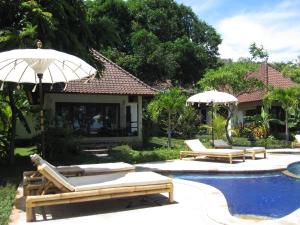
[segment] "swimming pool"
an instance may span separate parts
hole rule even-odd
[[[287,169],[288,171],[297,176],[300,176],[300,162],[296,162],[291,164],[287,167]]]
[[[230,213],[234,215],[251,215],[264,216],[276,218],[282,217],[289,214],[300,207],[300,179],[291,178],[279,172],[274,173],[256,174],[211,174],[183,173],[173,174],[173,177],[176,178],[194,181],[207,184],[213,186],[221,191],[224,195],[227,201]]]

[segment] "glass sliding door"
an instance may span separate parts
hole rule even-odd
[[[118,104],[87,103],[70,103],[60,102],[56,104],[56,126],[61,127],[71,128],[77,133],[88,136],[116,136],[121,135],[122,131],[120,127],[120,105]]]

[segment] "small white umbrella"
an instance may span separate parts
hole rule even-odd
[[[225,92],[221,92],[214,90],[210,91],[206,91],[201,93],[196,94],[192,96],[187,99],[187,103],[194,104],[198,104],[199,107],[201,103],[210,104],[212,108],[212,142],[214,146],[214,139],[213,120],[213,109],[214,105],[223,104],[230,104],[234,103],[237,104],[238,100],[235,96],[232,95]]]
[[[39,84],[40,94],[41,116],[42,152],[44,153],[44,143],[43,136],[44,130],[43,107],[43,98],[42,83],[47,83],[52,84],[60,82],[66,83],[70,81],[84,78],[96,74],[97,70],[84,61],[77,57],[69,54],[50,49],[41,49],[42,44],[39,40],[37,44],[38,49],[19,49],[3,52],[0,53],[0,81],[2,81],[1,89],[3,89],[4,82],[27,83]]]

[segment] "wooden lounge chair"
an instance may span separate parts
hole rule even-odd
[[[226,149],[232,149],[245,150],[245,155],[250,154],[253,160],[257,159],[256,158],[256,154],[260,154],[262,153],[264,154],[264,158],[266,158],[266,151],[265,147],[240,147],[232,146],[227,143],[224,140],[220,139],[216,139],[218,140],[214,140],[214,146],[215,148]],[[300,143],[299,146],[300,148]]]
[[[245,150],[245,154],[250,154],[253,160],[257,159],[256,158],[256,154],[261,154],[261,152],[264,156],[265,159],[266,157],[266,149],[263,147],[246,147]]]
[[[64,166],[60,166],[56,167],[48,162],[47,162],[49,166],[50,166],[56,169],[61,173],[66,176],[78,176],[83,175],[81,176],[94,175],[118,172],[127,172],[134,171],[136,167],[132,165],[127,163],[122,162],[110,163],[88,164],[76,165]],[[33,163],[37,166],[41,165],[41,160],[45,160],[38,155],[39,154],[35,154],[30,156],[31,159]]]
[[[232,159],[235,158],[241,158],[241,156],[244,162],[245,160],[245,154],[244,150],[223,149],[208,149],[197,139],[193,139],[195,140],[187,140],[184,142],[187,150],[183,151],[180,152],[180,159],[187,156],[192,156],[196,158],[198,156],[205,156],[213,158],[228,158],[231,165],[232,163]]]
[[[135,171],[135,166],[122,162],[110,163],[88,164],[81,165],[61,166],[56,167],[48,162],[42,159],[38,154],[35,154],[30,156],[33,163],[37,166],[41,165],[41,162],[46,162],[51,167],[56,169],[60,173],[67,177],[80,176],[86,176],[104,174],[122,172],[131,172]],[[36,192],[39,187],[38,183],[42,183],[44,179],[38,171],[25,171],[23,174],[23,190],[24,196],[26,196]]]
[[[298,134],[299,135],[295,135],[295,140],[296,141],[292,142],[292,148],[300,148],[300,135]]]
[[[40,185],[40,191],[35,195],[26,197],[26,217],[27,221],[33,221],[33,209],[34,207],[64,204],[74,203],[98,200],[135,196],[164,193],[165,192],[169,194],[169,203],[173,202],[173,186],[172,179],[168,177],[152,172],[143,172],[117,173],[100,175],[88,176],[70,177],[68,178],[59,173],[56,169],[48,165],[47,162],[43,162],[38,166],[38,170],[44,177],[46,182]]]

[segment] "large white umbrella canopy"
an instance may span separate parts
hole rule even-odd
[[[214,90],[210,91],[207,91],[200,93],[194,95],[188,98],[187,101],[189,103],[199,103],[197,104],[205,103],[209,104],[211,103],[216,104],[220,104],[237,103],[238,101],[238,99],[234,96],[225,92],[221,92]]]
[[[44,140],[44,124],[43,101],[42,83],[47,83],[52,84],[60,82],[66,83],[70,81],[84,78],[96,74],[97,70],[84,61],[77,57],[69,54],[50,49],[41,49],[42,44],[39,40],[37,43],[38,49],[19,49],[3,52],[0,53],[0,81],[2,81],[1,90],[5,82],[26,83],[40,84],[40,101],[41,109],[40,113],[41,123],[41,134],[42,140],[41,142],[42,154],[45,155]]]
[[[235,103],[236,104],[238,103],[238,99],[234,96],[228,93],[224,92],[220,92],[215,90],[210,90],[212,91],[207,91],[200,93],[196,94],[192,96],[187,99],[187,103],[194,104],[198,104],[199,107],[201,103],[203,103],[211,105],[212,109],[212,143],[214,147],[214,137],[213,120],[214,115],[213,117],[214,108],[213,110],[214,105],[223,104],[231,104]]]
[[[77,57],[69,54],[50,49],[18,49],[0,53],[0,80],[4,82],[29,83],[40,83],[37,74],[43,74],[42,83],[50,83],[67,82],[79,79],[93,75],[96,73],[96,69],[91,66],[84,61]]]

